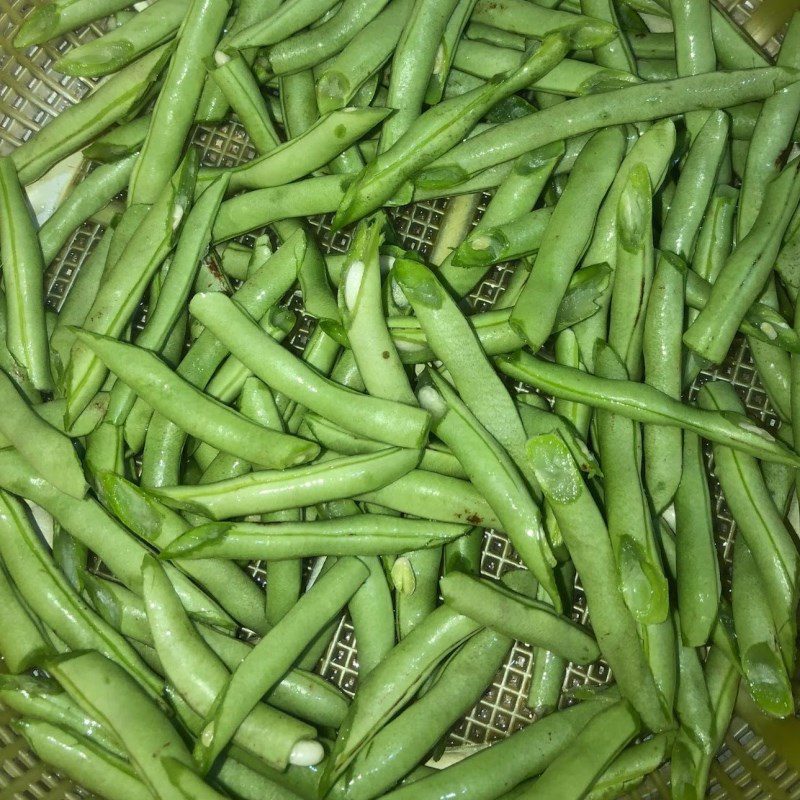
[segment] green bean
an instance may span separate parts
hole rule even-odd
[[[678,607],[680,611],[682,640],[686,646],[703,646],[708,640],[717,618],[720,596],[720,576],[714,540],[709,492],[702,449],[698,435],[688,431],[683,434],[683,460],[681,480],[675,495]]]
[[[260,772],[230,758],[225,758],[215,777],[220,785],[234,796],[247,800],[303,800],[301,796],[290,789],[283,786]]]
[[[479,750],[465,759],[421,779],[410,786],[401,786],[385,795],[386,800],[443,800],[448,797],[469,798],[473,800],[494,800],[532,776],[542,772],[607,704],[602,701],[580,703],[522,728],[511,737],[500,740],[491,747]]]
[[[168,549],[176,539],[189,530],[190,525],[179,516],[118,475],[106,474],[99,477],[101,496],[117,518],[138,535],[159,549]],[[210,560],[180,563],[180,567],[213,595],[219,599],[224,608],[242,624],[257,632],[264,629],[263,599],[260,591],[245,573],[233,564]]]
[[[138,686],[120,666],[99,653],[89,651],[69,654],[50,660],[48,669],[79,705],[94,716],[114,734],[124,747],[139,775],[155,796],[169,796],[166,790],[169,783],[165,775],[161,758],[166,755],[174,755],[187,765],[191,765],[191,756],[176,730],[157,704]],[[160,757],[155,759],[153,753],[158,753]]]
[[[272,630],[268,632],[233,673],[230,681],[215,701],[205,720],[203,730],[193,752],[201,772],[206,772],[242,722],[263,695],[275,684],[313,638],[350,598],[368,575],[367,567],[356,558],[346,558],[338,560],[336,565],[311,588]],[[297,742],[290,755],[289,762],[304,766],[316,764],[322,759],[323,751],[318,743]]]
[[[512,797],[522,800],[539,796],[545,797],[576,798],[584,797],[599,775],[605,771],[633,738],[640,732],[641,724],[637,714],[626,700],[622,700],[599,713],[553,761],[539,778],[513,793]]]
[[[523,479],[508,456],[444,380],[431,371],[417,392],[421,404],[433,415],[433,429],[437,436],[448,445],[459,460],[475,486],[487,499],[521,557],[550,595],[557,610],[561,611],[561,603],[551,569],[555,562],[542,525],[540,512]]]
[[[741,666],[750,694],[762,710],[771,716],[784,717],[794,712],[794,703],[787,669],[793,669],[793,659],[781,651],[780,640],[787,641],[776,626],[774,610],[768,598],[768,591],[763,572],[758,568],[755,557],[743,537],[736,542],[734,551],[733,600],[734,623],[741,654]]]
[[[284,127],[290,139],[296,138],[312,127],[319,117],[319,111],[317,107],[313,72],[310,68],[292,74],[280,76],[279,85],[281,111]]]
[[[794,664],[795,632],[795,612],[797,605],[798,555],[782,517],[772,501],[756,461],[746,455],[719,445],[714,445],[715,469],[730,509],[758,567],[769,598],[768,604],[776,626],[779,644],[788,669]],[[715,382],[705,385],[698,396],[700,407],[740,413],[744,408],[732,388]]]
[[[436,52],[431,75],[425,92],[424,103],[430,106],[441,102],[450,69],[463,34],[475,7],[476,0],[459,0],[453,8],[443,30]]]
[[[577,467],[558,433],[537,436],[529,442],[528,448],[536,475],[551,506],[590,603],[593,607],[593,626],[601,652],[613,670],[624,695],[629,696],[649,728],[656,732],[669,725],[670,710],[664,706],[640,642],[636,624],[625,604],[609,535],[598,508],[584,484]]]
[[[95,213],[104,207],[126,187],[136,157],[131,155],[116,162],[98,167],[76,186],[48,220],[40,227],[39,240],[45,264],[50,264],[78,227]]]
[[[171,370],[149,351],[81,330],[76,332],[79,341],[85,343],[109,367],[160,414],[187,429],[188,434],[264,467],[282,468],[311,460],[318,452],[318,448],[311,443],[263,428],[199,391],[190,383]]]
[[[717,57],[712,36],[711,6],[703,0],[693,0],[669,6],[675,34],[675,55],[678,75],[682,77],[692,75],[713,73],[717,67]],[[686,124],[691,141],[696,138],[709,117],[709,111],[695,111],[686,115]]]
[[[404,513],[444,522],[460,522],[501,530],[502,526],[489,505],[470,482],[443,474],[417,469],[411,471],[379,489],[360,492],[355,499],[372,503]]]
[[[386,4],[388,0],[345,0],[338,10],[329,18],[317,26],[298,33],[268,47],[264,55],[272,73],[279,75],[291,74],[317,65],[341,51],[343,47],[349,43],[358,32],[377,16]],[[264,44],[258,40],[255,44]]]
[[[160,656],[169,679],[194,711],[202,716],[208,715],[216,698],[223,690],[228,680],[228,671],[222,661],[202,639],[183,610],[160,564],[149,558],[144,565],[144,599],[156,649]],[[296,742],[314,738],[314,729],[264,704],[258,704],[242,725],[234,740],[240,746],[278,769],[285,769]],[[189,673],[184,666],[190,662],[194,669]]]
[[[401,711],[409,703],[420,686],[442,660],[457,647],[477,632],[480,626],[471,620],[443,606],[433,612],[399,643],[369,675],[359,688],[360,702],[352,705],[328,759],[321,783],[321,792],[323,796],[374,738],[383,724]]]
[[[679,259],[668,251],[662,251],[655,274],[648,301],[644,329],[644,371],[647,384],[679,401],[683,378],[681,366],[684,294],[684,276]],[[661,513],[671,502],[680,482],[682,465],[682,443],[680,430],[664,426],[645,425],[643,432],[646,486],[656,513]],[[696,141],[700,141],[702,130]]]
[[[646,626],[664,622],[668,615],[669,591],[655,538],[650,508],[641,479],[640,437],[641,431],[637,423],[616,413],[598,409],[595,418],[603,477],[604,502],[609,536],[619,570],[623,596],[628,607],[635,618]],[[595,367],[597,375],[602,378],[624,379],[625,369],[618,356],[609,347],[596,354]]]
[[[513,401],[488,361],[468,321],[462,314],[455,302],[436,279],[434,273],[418,262],[406,259],[395,262],[391,278],[397,283],[412,306],[425,334],[429,347],[444,364],[465,404],[486,429],[508,453],[525,475],[527,463],[524,453],[525,434]]]
[[[360,752],[343,777],[345,795],[355,800],[368,800],[388,790],[422,758],[448,730],[455,721],[475,703],[492,680],[510,647],[512,640],[489,629],[478,633],[464,644],[444,666],[432,685],[423,696],[406,709],[378,733],[367,748]]]
[[[688,261],[692,258],[696,241],[706,209],[716,187],[718,175],[728,142],[729,124],[727,115],[720,110],[709,114],[708,119],[698,131],[684,163],[661,235],[659,245],[662,250],[666,250]]]
[[[218,87],[244,127],[253,146],[262,155],[273,148],[278,138],[265,101],[258,84],[250,69],[246,58],[240,54],[230,55],[218,49],[214,54],[213,63],[209,57],[207,65],[212,82]]]
[[[231,181],[229,188],[231,193],[241,189],[258,189],[281,185],[306,176],[325,165],[382,121],[390,111],[384,109],[351,107],[334,111],[322,117],[297,138],[270,150],[260,157],[228,171]],[[211,170],[200,174],[200,185],[222,170]]]
[[[751,340],[756,339],[770,344],[774,344],[791,353],[798,352],[798,334],[790,328],[789,324],[777,310],[762,302],[756,302],[750,308],[740,326],[740,331],[748,336]],[[673,259],[671,261],[673,267],[683,272],[686,282],[686,302],[690,309],[701,309],[705,307],[711,292],[711,284],[701,279],[693,270],[687,269],[685,265]],[[780,406],[780,412],[785,414],[785,408]],[[697,361],[693,369],[699,369]]]
[[[331,175],[297,181],[286,186],[271,187],[241,194],[224,202],[214,227],[213,242],[221,242],[265,225],[295,217],[304,217],[333,211],[343,198],[346,185],[352,180],[352,175]]]
[[[766,99],[757,120],[753,131],[742,183],[738,221],[738,235],[740,240],[749,232],[756,220],[769,183],[779,174],[787,145],[794,139],[793,133],[800,110],[800,89],[795,85],[783,90],[771,98]],[[785,40],[786,46],[781,48],[778,62],[781,66],[796,67],[800,65],[796,52],[800,41],[800,23],[795,18],[787,31]]]
[[[325,113],[336,108],[342,108],[351,102],[358,91],[367,81],[390,57],[398,41],[412,6],[411,0],[401,0],[391,3],[353,37],[340,52],[320,66],[316,78],[316,93],[320,112]]]
[[[147,551],[138,540],[106,513],[96,501],[90,498],[79,500],[64,494],[45,481],[12,449],[0,451],[0,484],[6,490],[22,496],[46,510],[71,534],[95,553],[122,582],[135,592],[142,582],[138,567]],[[232,620],[218,605],[175,569],[170,568],[170,578],[175,581],[182,600],[193,615],[224,628],[232,628]]]
[[[667,59],[674,58],[676,53],[675,37],[673,32],[652,32],[648,30],[641,32],[629,32],[629,39],[632,50],[635,56],[640,59]]]
[[[558,31],[568,32],[573,38],[575,48],[587,48],[598,47],[611,41],[617,33],[614,26],[604,20],[535,5],[531,7],[521,0],[508,0],[502,4],[495,4],[486,0],[479,0],[471,18],[474,23],[483,23],[499,29],[537,38],[541,38],[550,33]]]
[[[639,59],[636,63],[636,70],[638,75],[645,81],[650,82],[654,82],[674,80],[678,77],[675,61],[671,59]]]
[[[44,623],[58,630],[60,638],[73,648],[92,648],[121,663],[144,686],[151,692],[159,692],[159,680],[147,669],[130,645],[99,617],[92,610],[70,585],[55,565],[27,518],[22,506],[8,494],[3,494],[0,503],[0,547],[3,561],[21,596]],[[46,654],[43,640],[40,656]],[[37,662],[37,666],[43,666],[42,662]]]
[[[69,354],[75,339],[74,333],[71,327],[83,325],[98,293],[116,230],[110,226],[82,265],[59,312],[55,328],[50,338],[51,357],[56,374],[61,375],[69,359]],[[8,372],[8,365],[2,365]],[[62,424],[64,414],[62,409]],[[18,378],[16,382],[20,385]]]
[[[694,110],[739,104],[767,97],[797,80],[796,72],[790,68],[770,67],[762,69],[694,76],[661,83],[637,85],[572,99],[532,115],[496,126],[467,140],[433,162],[415,177],[416,186],[445,188],[461,182],[482,170],[517,157],[523,153],[561,139],[609,126],[657,119]]]
[[[68,75],[87,77],[99,77],[115,72],[150,50],[172,39],[187,12],[188,0],[165,0],[155,3],[136,14],[129,21],[100,37],[69,51],[55,62],[54,69]]]
[[[523,394],[518,397],[518,407],[526,434],[529,438],[546,433],[558,432],[563,438],[580,469],[590,477],[602,475],[602,471],[593,453],[589,450],[581,433],[569,418],[547,408],[538,408],[529,400],[540,396],[532,394]]]
[[[580,663],[589,663],[599,658],[599,651],[593,638],[575,624],[555,614],[548,604],[529,599],[522,595],[485,580],[472,578],[462,573],[455,573],[441,579],[441,589],[445,604],[481,623],[512,638],[553,651],[564,658]]]
[[[150,790],[136,775],[127,761],[95,744],[89,739],[43,721],[28,718],[14,721],[13,726],[16,733],[23,737],[38,756],[67,777],[79,783],[91,792],[113,800],[152,800],[153,795]]]
[[[637,78],[628,71],[600,66],[570,59],[565,59],[548,73],[536,79],[531,85],[534,90],[565,96],[578,96],[638,82]],[[526,58],[525,53],[518,50],[498,47],[466,39],[460,42],[452,65],[457,69],[488,81],[499,73],[506,72],[518,68]]]
[[[280,42],[318,20],[337,4],[332,0],[289,0],[268,16],[254,21],[226,38],[228,48],[237,50],[257,46],[263,46]]]
[[[547,182],[556,166],[565,154],[564,143],[560,142],[519,157],[514,163],[510,172],[499,185],[482,216],[475,225],[475,234],[487,228],[505,223],[510,219],[517,218],[529,211],[536,203]],[[439,270],[440,280],[456,295],[463,296],[479,282],[486,272],[486,267],[468,268],[453,268],[451,258],[444,261]]]
[[[438,584],[442,560],[442,545],[433,548],[408,550],[397,557],[393,565],[391,574],[396,589],[395,602],[398,639],[404,638],[438,606]]]
[[[551,209],[543,208],[523,215],[502,225],[489,228],[484,228],[468,237],[453,253],[452,263],[456,267],[483,267],[533,254],[539,249],[552,213]]]
[[[603,379],[583,372],[547,362],[524,353],[496,357],[495,362],[501,372],[551,394],[612,411],[644,423],[681,427],[692,431],[713,442],[762,459],[790,465],[798,465],[797,456],[765,430],[753,424],[741,413],[729,411],[719,412],[696,408],[680,403],[652,387],[627,381]],[[608,346],[600,343],[597,348]]]
[[[381,274],[379,249],[382,243],[386,219],[382,214],[362,223],[357,229],[346,260],[339,291],[339,304],[342,321],[360,374],[369,395],[416,406],[417,401],[383,316],[381,298]]]
[[[756,221],[747,236],[741,240],[725,264],[712,288],[708,303],[684,334],[684,343],[699,355],[715,363],[722,360],[748,308],[758,297],[766,284],[791,217],[800,199],[800,158],[784,169],[770,185]]]
[[[79,592],[83,591],[83,582],[87,570],[88,554],[88,548],[79,542],[62,528],[58,523],[53,522],[52,555],[54,561],[72,588]]]
[[[605,20],[616,29],[616,37],[604,44],[594,47],[592,53],[597,64],[605,68],[617,70],[637,76],[637,65],[632,51],[628,32],[621,28],[614,3],[607,0],[581,0],[580,7],[581,12],[587,16]]]
[[[56,0],[36,8],[33,13],[29,14],[17,32],[13,40],[14,47],[20,49],[42,44],[63,34],[126,8],[129,4],[122,0]]]
[[[765,66],[770,62],[750,37],[733,22],[727,14],[714,7],[711,16],[713,42],[720,65],[727,70],[760,68]]]
[[[6,668],[12,673],[20,673],[43,663],[45,659],[54,654],[53,645],[48,639],[12,581],[0,559],[0,598],[4,611],[4,623],[0,636],[0,649]]]
[[[458,571],[473,575],[478,575],[480,571],[484,537],[484,532],[482,528],[476,526],[471,528],[468,533],[444,545],[442,575],[447,575],[453,572]]]
[[[229,347],[232,353],[268,385],[343,427],[375,439],[400,446],[420,447],[427,437],[428,415],[421,410],[375,397],[363,396],[339,386],[329,380],[318,375],[268,337],[227,299],[219,295],[196,295],[191,304],[191,313],[199,319]]]
[[[80,499],[86,494],[87,486],[80,461],[69,438],[47,422],[29,406],[8,376],[0,371],[0,401],[4,409],[0,425],[2,432],[25,460],[45,478],[61,491]]]
[[[540,647],[533,650],[530,682],[527,697],[527,705],[539,719],[557,710],[567,672],[568,662],[553,651]],[[565,562],[558,567],[560,580],[566,601],[565,605],[568,610],[573,599],[575,572],[571,562]],[[544,591],[539,586],[536,593],[536,599],[549,605],[549,599]]]
[[[169,505],[189,510],[217,519],[253,513],[263,513],[309,505],[377,489],[393,481],[413,468],[419,457],[417,451],[392,448],[380,453],[326,460],[311,465],[284,470],[255,472],[230,480],[203,486],[167,487],[153,491]]]
[[[727,186],[720,186],[714,192],[710,200],[703,223],[698,233],[696,247],[691,263],[692,271],[710,283],[715,281],[733,247],[735,215],[739,191]],[[700,369],[703,362],[691,351],[685,354],[684,384],[690,384]],[[687,321],[690,325],[697,315],[693,308],[687,312]]]
[[[673,737],[669,734],[660,734],[640,743],[627,748],[616,758],[596,780],[586,797],[590,800],[612,800],[625,794],[640,784],[645,777],[656,770],[670,755],[673,744]],[[671,780],[676,780],[671,772]]]
[[[183,148],[193,122],[204,80],[203,59],[212,55],[230,7],[230,0],[192,0],[177,36],[177,43],[152,113],[150,126],[131,178],[128,196],[129,205],[155,203],[168,183],[171,175],[178,166]],[[171,133],[164,137],[166,129]]]
[[[528,39],[522,34],[500,29],[493,26],[471,20],[465,31],[464,38],[506,48],[522,51],[526,50],[528,43]]]
[[[463,95],[445,101],[414,118],[398,138],[361,172],[347,190],[333,222],[334,226],[339,228],[370,213],[399,191],[401,198],[411,191],[408,181],[416,172],[466,135],[484,114],[498,103],[531,83],[536,77],[547,72],[565,56],[568,46],[566,37],[555,33],[545,41],[539,49],[516,69],[499,80],[485,84]],[[390,122],[399,118],[395,115],[387,120],[383,128],[384,134]]]
[[[84,324],[85,331],[115,337],[121,334],[135,311],[150,281],[165,258],[175,245],[183,216],[192,194],[197,161],[195,151],[190,151],[180,168],[141,222],[119,260],[106,274]],[[101,387],[107,373],[106,368],[85,342],[76,341],[73,345],[64,378],[67,406],[66,419],[68,425],[78,416]]]
[[[611,296],[608,343],[621,357],[631,380],[638,381],[642,379],[643,365],[642,349],[648,299],[653,285],[654,267],[652,218],[652,189],[647,168],[642,164],[638,164],[631,171],[620,195],[617,213],[617,240],[614,285]]]
[[[555,397],[553,404],[554,413],[570,422],[579,435],[585,439],[588,435],[593,413],[591,406],[567,399]],[[555,362],[570,367],[586,372],[577,338],[572,330],[566,329],[558,334],[555,340],[554,352]],[[586,459],[585,454],[579,459],[579,463],[584,463]]]
[[[172,52],[172,45],[164,45],[125,68],[98,87],[92,94],[78,105],[66,109],[51,120],[41,131],[15,150],[12,157],[23,183],[29,184],[41,177],[52,167],[88,143],[114,123],[124,118],[137,107],[148,94]]]
[[[308,413],[303,420],[303,425],[309,434],[326,449],[344,455],[357,455],[386,449],[386,445],[376,441],[356,436],[330,423],[317,415]],[[465,478],[466,474],[455,456],[447,450],[436,447],[428,447],[423,450],[419,468],[458,478]]]
[[[11,157],[1,157],[0,162],[0,255],[2,259],[5,288],[6,324],[5,343],[12,356],[36,388],[42,390],[51,390],[53,386],[50,370],[42,281],[44,266],[42,253],[24,190]]]
[[[624,138],[620,129],[611,128],[595,135],[580,154],[570,175],[565,191],[550,220],[532,268],[531,275],[513,309],[510,322],[524,337],[534,350],[538,349],[552,332],[557,304],[564,296],[571,274],[589,244],[589,234],[603,198],[611,183],[624,154]]]
[[[436,547],[465,534],[467,525],[434,523],[375,514],[357,514],[342,520],[284,521],[261,523],[211,523],[192,529],[168,545],[162,557],[169,559],[217,558],[239,560],[265,559],[270,560],[327,555],[345,556],[354,554],[377,555],[403,552],[410,549]]]

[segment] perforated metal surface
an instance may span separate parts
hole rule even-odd
[[[80,98],[91,88],[91,82],[61,76],[52,71],[52,62],[62,52],[99,34],[92,26],[51,45],[19,53],[10,48],[11,33],[34,4],[18,0],[0,0],[0,152],[6,152],[23,141],[60,111]],[[786,766],[743,722],[735,720],[712,771],[711,797],[776,798],[800,797],[800,777]],[[533,718],[526,705],[531,663],[531,648],[517,643],[482,700],[450,733],[451,745],[483,745],[505,736],[528,723]],[[8,727],[10,715],[0,706],[0,798],[77,798],[74,788],[36,760]],[[702,373],[699,382],[716,376],[733,382],[753,416],[773,426],[777,421],[753,368],[744,341],[737,341],[728,363],[712,373]],[[45,277],[49,304],[57,310],[67,293],[73,279],[102,232],[102,226],[88,222],[74,235]],[[392,211],[392,223],[407,247],[427,253],[435,239],[447,203],[436,201]],[[198,128],[194,139],[206,164],[229,166],[250,158],[252,153],[242,127],[233,123],[213,129]],[[351,695],[357,683],[357,648],[352,628],[344,618],[319,670]],[[482,573],[496,577],[519,563],[504,536],[488,531],[482,559]],[[479,310],[491,305],[503,290],[511,270],[498,267],[483,281],[470,299]],[[714,481],[718,541],[721,555],[726,561],[736,528]],[[610,680],[609,669],[602,662],[586,667],[569,666],[564,688],[590,683],[600,684]],[[312,220],[321,244],[330,251],[345,252],[349,238],[344,234],[332,234],[325,219]],[[630,796],[638,798],[667,796],[667,776],[662,770]],[[312,320],[302,317],[289,343],[301,350],[312,328]],[[737,21],[742,22],[752,13],[753,3],[727,3]],[[581,592],[576,593],[575,618],[585,620],[586,613]],[[265,578],[262,566],[254,563],[252,571],[258,580]],[[765,47],[770,54],[777,52],[778,40],[773,38]]]

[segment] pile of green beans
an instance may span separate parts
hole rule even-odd
[[[670,761],[674,800],[705,797],[739,692],[754,715],[794,715],[800,563],[795,510],[800,487],[800,60],[800,12],[791,21],[774,66],[707,0],[214,0],[155,0],[136,12],[124,0],[43,0],[14,33],[14,46],[29,49],[116,14],[105,34],[59,54],[54,70],[101,83],[0,161],[0,701],[18,716],[13,728],[42,760],[95,795],[113,800],[452,800],[620,797]],[[533,723],[490,747],[438,764],[453,725],[481,700],[516,641],[532,648],[527,698]],[[776,420],[751,419],[734,387],[708,376],[746,341]],[[44,274],[62,264],[68,242],[89,221],[104,228],[57,312],[47,306]],[[203,163],[192,138],[196,123],[237,125],[256,155],[233,166]],[[44,221],[32,214],[30,185],[79,152],[90,165]],[[397,206],[447,197],[435,242],[410,245],[395,225]],[[339,689],[326,671],[343,618],[355,631],[359,681]],[[737,532],[729,569],[717,557],[708,455]],[[581,694],[564,691],[569,666],[601,662],[614,684]],[[498,574],[495,556],[483,560],[485,532],[505,538],[516,569]],[[492,307],[474,301],[486,275],[498,278]],[[338,253],[320,249],[318,215],[325,215]]]

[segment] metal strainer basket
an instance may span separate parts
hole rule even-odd
[[[52,64],[63,52],[104,32],[92,25],[47,45],[20,52],[10,47],[14,32],[39,0],[0,0],[0,154],[11,150],[92,89],[93,81],[65,76],[53,71]],[[800,724],[793,721],[755,730],[736,716],[712,768],[710,797],[718,798],[787,800],[800,797]],[[509,735],[532,720],[526,702],[531,666],[531,648],[517,642],[482,701],[451,730],[448,743],[452,749],[485,745]],[[38,761],[8,726],[12,715],[0,705],[0,800],[43,798],[53,800],[85,798],[88,794]],[[701,373],[698,384],[713,377],[727,380],[735,386],[752,416],[774,428],[778,422],[755,372],[745,341],[738,339],[726,363],[714,371]],[[75,276],[102,233],[102,225],[89,221],[77,231],[46,274],[47,303],[56,310],[61,305]],[[254,155],[241,125],[231,123],[215,128],[198,128],[194,140],[206,165],[232,166]],[[406,247],[427,253],[436,236],[447,201],[419,203],[393,212],[391,221]],[[319,666],[320,673],[352,695],[357,681],[358,660],[354,631],[345,617],[341,622],[334,640]],[[723,4],[737,23],[751,30],[769,55],[777,53],[781,34],[753,25],[761,0],[726,0]],[[519,564],[505,537],[489,530],[486,535],[482,560],[482,573],[494,577]],[[719,554],[728,567],[735,527],[715,480],[712,484]],[[502,267],[493,270],[470,297],[477,309],[489,308],[503,290],[511,271]],[[612,676],[603,661],[585,667],[569,666],[564,687],[606,683]],[[655,773],[628,797],[642,799],[668,796],[668,769]],[[321,246],[331,251],[345,252],[349,240],[346,234],[330,232],[327,217],[313,220]],[[303,316],[289,343],[301,350],[314,321]],[[584,621],[587,613],[581,591],[576,592],[575,617]],[[258,563],[251,565],[255,579],[263,580],[264,571]],[[88,168],[76,163],[73,180]],[[49,184],[44,194],[53,194]]]

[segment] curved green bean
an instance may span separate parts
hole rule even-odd
[[[230,300],[218,294],[195,295],[190,307],[192,314],[203,322],[230,350],[243,363],[272,388],[285,394],[311,410],[350,430],[375,439],[399,446],[420,447],[426,441],[429,422],[428,414],[420,409],[375,397],[361,395],[338,385],[316,373],[266,335]]]
[[[523,153],[552,142],[608,126],[659,119],[689,111],[731,106],[765,98],[797,81],[799,75],[792,68],[768,67],[759,69],[693,76],[665,82],[637,85],[572,99],[529,116],[498,125],[465,141],[437,159],[415,177],[416,186],[443,188],[457,184],[485,169],[515,158]]]
[[[635,384],[629,381],[603,379],[581,371],[550,363],[521,352],[516,354],[495,357],[495,362],[501,372],[551,394],[613,411],[643,423],[681,427],[692,431],[713,442],[762,459],[792,466],[800,465],[800,457],[765,430],[751,422],[742,414],[730,411],[721,412],[696,408],[682,403],[647,385]],[[600,343],[598,347],[608,346]]]
[[[151,352],[107,337],[102,337],[79,329],[76,333],[78,340],[87,346],[116,374],[159,413],[185,428],[192,436],[263,467],[279,469],[312,460],[320,451],[317,446],[302,439],[265,428],[201,392],[173,371]]]

